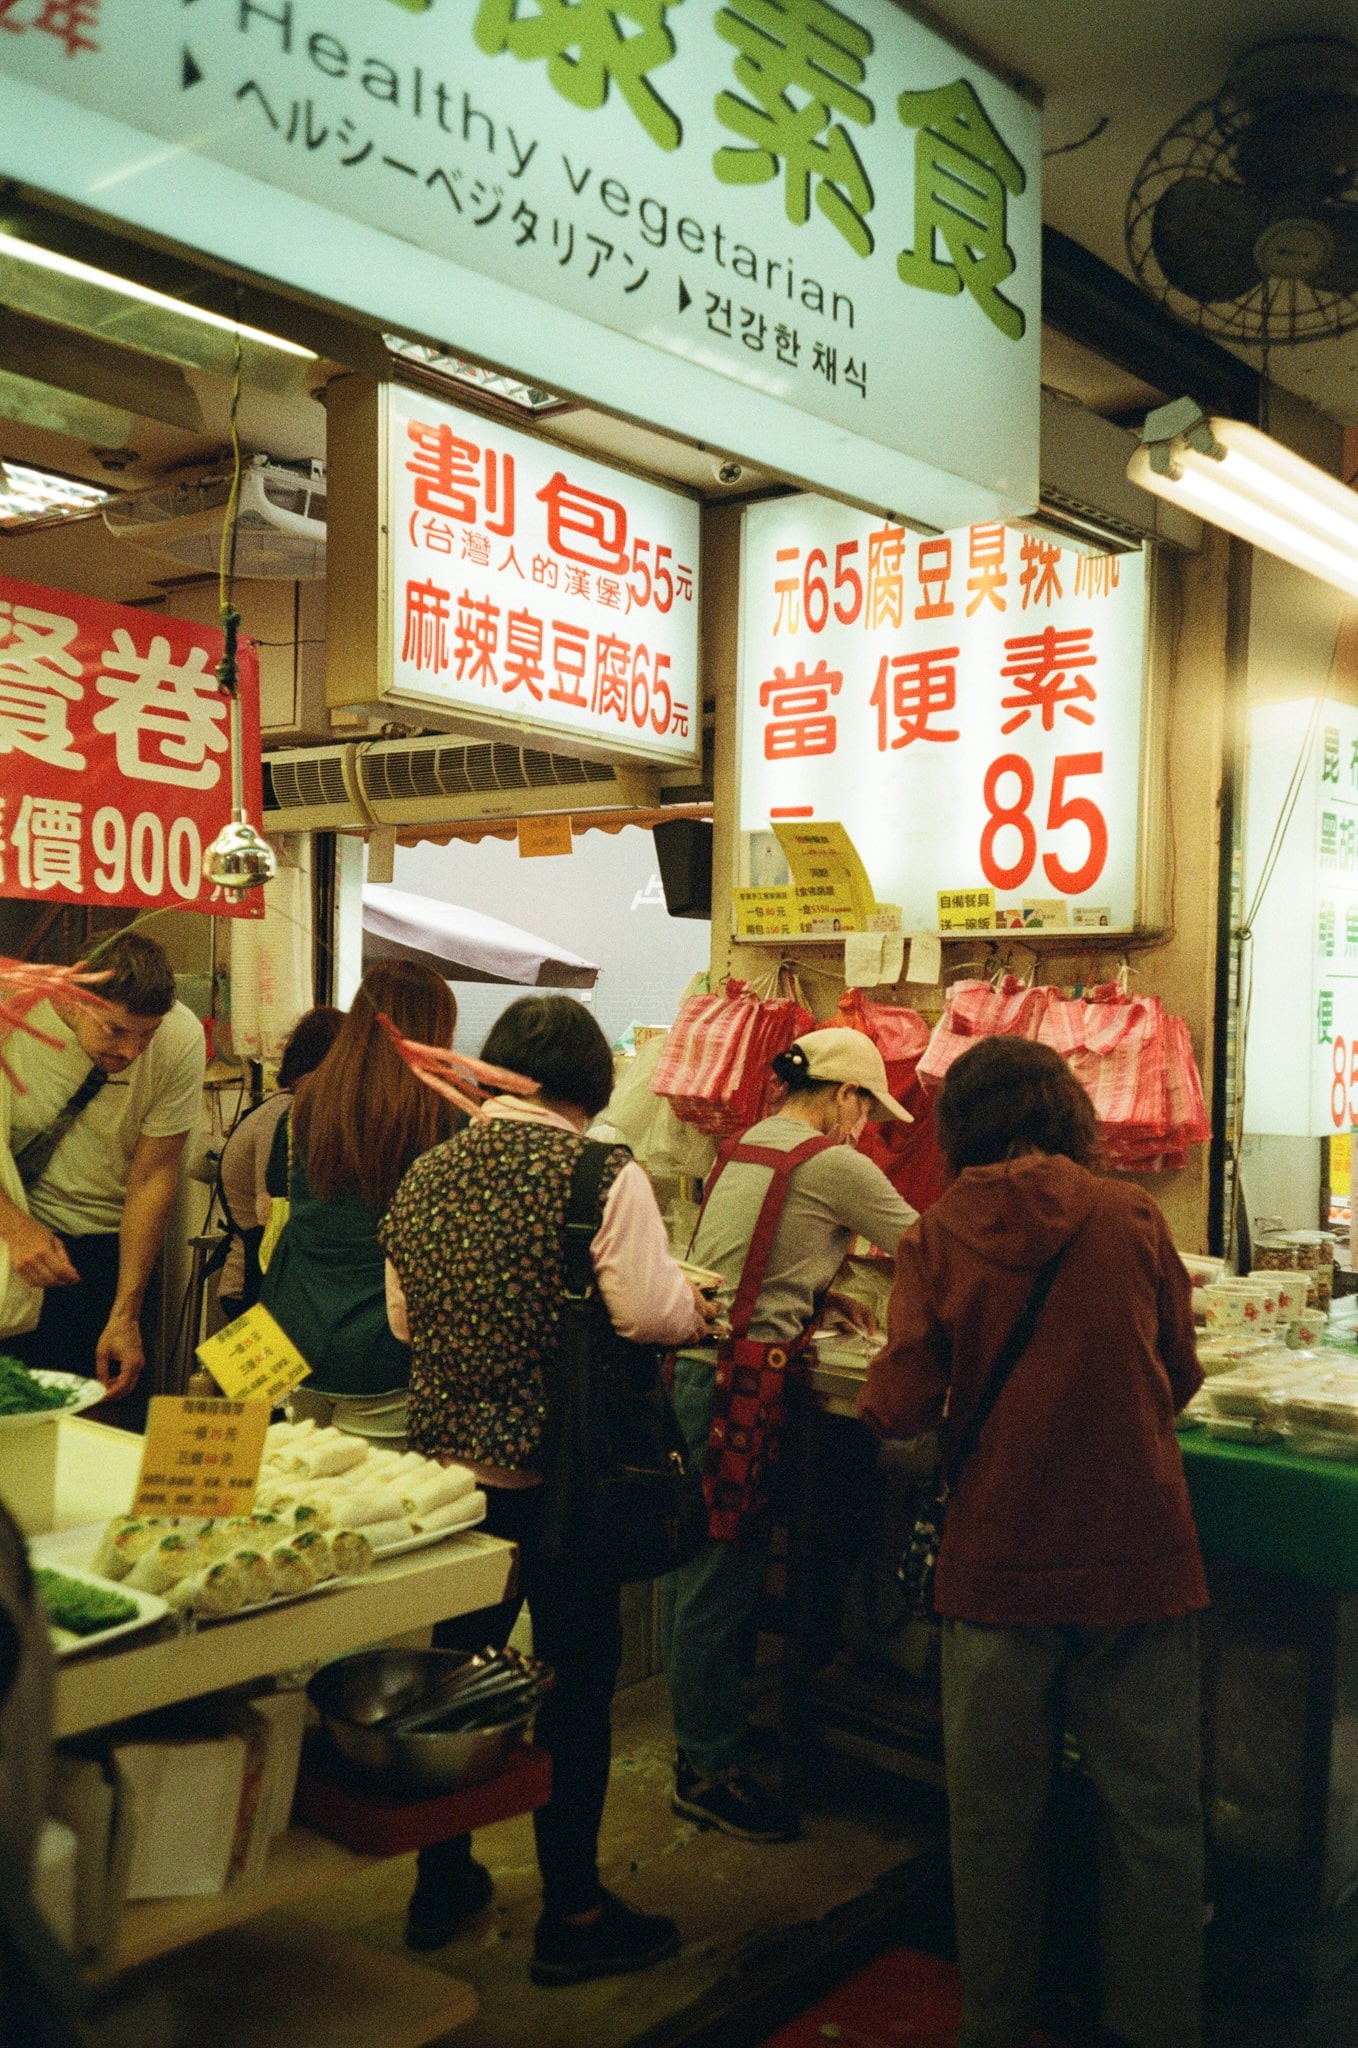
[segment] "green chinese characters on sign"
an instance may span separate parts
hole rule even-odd
[[[1025,314],[997,289],[1015,270],[1016,262],[1007,240],[1007,200],[1024,192],[1025,173],[997,132],[969,82],[961,78],[949,86],[899,95],[898,112],[904,126],[918,128],[915,155],[915,247],[898,255],[897,271],[905,284],[950,295],[970,292],[983,312],[1009,339],[1020,340],[1025,332]],[[946,259],[937,254],[937,239],[948,253]]]
[[[480,0],[474,27],[475,40],[482,51],[494,57],[508,51],[521,62],[546,59],[549,82],[561,96],[579,108],[592,112],[605,104],[612,83],[652,140],[667,151],[678,147],[683,137],[680,121],[651,84],[648,73],[674,58],[676,44],[666,22],[669,11],[683,0],[630,0],[630,4],[614,5],[605,0],[536,0],[536,12],[520,14],[520,0]],[[634,23],[634,33],[624,33],[623,21]]]
[[[783,167],[786,217],[797,226],[808,222],[813,182],[816,205],[861,258],[869,256],[875,244],[865,216],[872,210],[874,194],[851,136],[836,115],[868,127],[875,119],[874,105],[860,90],[874,42],[867,31],[824,0],[738,0],[716,13],[716,31],[739,51],[732,68],[748,99],[723,90],[714,105],[721,123],[745,140],[749,147],[724,146],[713,155],[715,176],[729,185],[771,182]]]

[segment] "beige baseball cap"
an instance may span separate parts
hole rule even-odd
[[[877,1106],[871,1114],[877,1117],[912,1122],[913,1118],[889,1093],[886,1069],[880,1051],[864,1033],[850,1028],[834,1027],[808,1033],[794,1041],[791,1051],[794,1055],[799,1051],[805,1056],[807,1078],[817,1082],[850,1084],[872,1095]]]

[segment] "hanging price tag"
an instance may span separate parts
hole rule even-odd
[[[266,1308],[257,1304],[197,1347],[197,1358],[228,1398],[239,1401],[266,1401],[273,1405],[311,1373],[308,1363]]]
[[[268,1401],[203,1400],[163,1396],[152,1398],[140,1472],[131,1512],[135,1516],[218,1517],[248,1514],[254,1503],[270,1414]]]

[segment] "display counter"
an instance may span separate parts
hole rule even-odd
[[[1280,1982],[1305,1989],[1328,1980],[1358,1957],[1358,1465],[1304,1457],[1282,1446],[1228,1444],[1195,1429],[1179,1439],[1213,1602],[1203,1620],[1204,1782],[1213,1906],[1208,1958],[1223,1982]],[[852,1419],[862,1374],[847,1346],[814,1358],[794,1414],[787,1469],[788,1541],[784,1715],[795,1778],[814,1783],[816,1750],[824,1744],[926,1784],[944,1784],[935,1655],[909,1616],[895,1573],[928,1462],[894,1447],[884,1466],[870,1433]]]
[[[277,1910],[364,1867],[369,1860],[296,1826],[274,1842],[263,1876],[251,1883],[237,1882],[211,1897],[129,1904],[110,1973],[122,1979],[105,1998],[134,2003],[151,1996],[177,2013],[175,2038],[200,2048],[279,2047],[335,2048],[335,1986],[350,1987],[343,2048],[419,2048],[470,2017],[477,2005],[470,1987],[436,1972],[300,1927]],[[187,1631],[169,1619],[154,1632],[61,1660],[56,1678],[55,1731],[58,1737],[89,1731],[135,1714],[319,1663],[499,1602],[509,1591],[516,1563],[515,1547],[473,1531],[378,1564],[361,1578],[288,1604]],[[142,1439],[77,1417],[58,1424],[56,1526],[77,1528],[128,1511],[140,1462]],[[248,2002],[222,1998],[222,1986],[244,1965],[252,1982]]]
[[[1230,1559],[1342,1594],[1358,1594],[1358,1463],[1304,1457],[1282,1446],[1241,1444],[1217,1440],[1196,1429],[1180,1439],[1200,1542],[1205,1555]]]

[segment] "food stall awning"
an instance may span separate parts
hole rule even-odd
[[[428,965],[447,980],[560,988],[593,988],[600,970],[597,966],[519,928],[464,907],[386,885],[369,884],[363,890],[364,959],[406,958]]]

